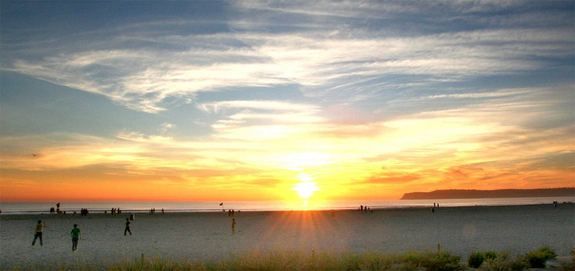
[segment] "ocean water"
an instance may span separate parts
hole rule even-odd
[[[358,209],[361,205],[368,206],[373,209],[430,207],[437,203],[442,207],[473,206],[493,206],[518,205],[551,204],[555,201],[561,202],[575,202],[575,197],[527,197],[523,198],[490,198],[468,199],[440,199],[418,200],[371,200],[361,201],[357,200],[337,201],[326,201],[316,202],[312,200],[305,202],[257,201],[225,201],[221,206],[219,201],[162,202],[61,202],[60,210],[71,213],[76,212],[83,208],[87,208],[92,213],[102,213],[118,207],[124,212],[148,212],[153,208],[159,213],[163,208],[165,212],[220,212],[229,209],[245,211],[269,211],[292,210],[335,210]],[[51,207],[56,208],[56,202],[0,202],[1,214],[31,214],[48,213]]]

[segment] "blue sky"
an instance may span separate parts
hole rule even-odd
[[[246,187],[244,182],[269,186],[269,182],[289,187],[288,175],[311,174],[328,193],[331,186],[357,187],[358,194],[381,190],[384,197],[393,197],[403,191],[456,187],[532,187],[565,186],[575,177],[573,167],[561,161],[575,161],[574,143],[570,136],[575,130],[574,95],[575,67],[575,1],[114,1],[2,1],[0,7],[1,50],[0,143],[5,177],[2,183],[6,188],[40,181],[18,177],[27,172],[45,173],[60,169],[75,172],[101,167],[104,172],[125,177],[139,172],[153,179],[162,178],[177,185],[186,184],[232,192]],[[339,181],[328,173],[336,167],[354,168]],[[228,184],[221,180],[229,175],[203,172],[226,169],[236,178]],[[284,159],[301,159],[310,161],[292,168]],[[438,164],[421,166],[421,162],[449,156]],[[461,167],[474,171],[455,178],[453,172],[462,172]],[[40,159],[24,159],[32,153],[41,153]],[[78,161],[70,157],[90,157]]]

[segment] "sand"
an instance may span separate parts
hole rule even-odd
[[[397,253],[415,250],[435,250],[440,242],[441,248],[464,257],[475,250],[488,250],[507,251],[513,254],[523,253],[546,244],[556,250],[559,255],[567,255],[575,245],[575,204],[564,204],[555,209],[552,205],[439,208],[434,214],[427,208],[377,210],[371,213],[362,213],[358,211],[284,212],[248,212],[236,213],[237,228],[235,235],[231,234],[231,218],[221,213],[194,213],[138,214],[131,226],[133,236],[123,236],[124,225],[127,214],[116,216],[97,214],[84,217],[76,215],[0,215],[0,269],[66,264],[73,265],[87,263],[103,266],[122,261],[138,259],[143,253],[145,258],[158,257],[171,259],[200,260],[224,259],[231,256],[255,252],[287,251],[350,252],[361,252],[372,251],[388,253]],[[36,222],[39,218],[45,221],[44,246],[31,246]],[[78,224],[82,232],[77,251],[72,253],[70,231],[74,223]]]

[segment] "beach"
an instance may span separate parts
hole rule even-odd
[[[550,204],[541,205],[509,206],[443,207],[431,212],[431,208],[414,208],[386,209],[363,212],[353,210],[339,211],[307,211],[235,212],[236,232],[232,234],[231,217],[223,213],[175,213],[137,214],[130,226],[133,235],[124,236],[124,229],[127,213],[114,216],[109,214],[71,215],[0,215],[0,269],[66,264],[71,266],[85,264],[104,266],[125,261],[131,261],[142,257],[192,261],[205,260],[217,260],[254,252],[265,253],[278,251],[323,252],[366,252],[399,253],[407,251],[438,250],[438,243],[442,249],[464,257],[477,250],[494,250],[518,254],[546,245],[551,247],[560,255],[568,255],[571,249],[575,247],[575,204],[561,204],[556,208]],[[31,245],[34,234],[35,225],[38,218],[45,222],[43,246]],[[78,224],[81,234],[77,251],[73,252],[70,234],[73,224]]]

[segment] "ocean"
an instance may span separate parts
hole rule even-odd
[[[312,200],[308,202],[254,201],[230,201],[222,202],[216,201],[162,202],[142,202],[128,201],[106,202],[61,202],[60,210],[70,213],[77,212],[84,207],[92,213],[101,213],[108,212],[113,208],[119,208],[124,212],[132,212],[137,213],[148,212],[153,208],[159,213],[163,208],[165,212],[219,212],[230,209],[245,211],[270,211],[293,210],[335,210],[358,209],[360,205],[368,206],[372,209],[407,208],[420,207],[432,207],[435,202],[442,207],[473,206],[494,206],[517,205],[551,204],[555,201],[561,202],[575,202],[575,197],[528,197],[524,198],[490,198],[468,199],[437,199],[415,200],[367,200],[363,201],[357,200],[340,200],[316,202]],[[56,202],[0,202],[1,214],[37,214],[48,213],[51,207],[56,208]]]

